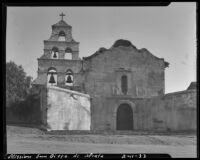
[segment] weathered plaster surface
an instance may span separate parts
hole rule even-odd
[[[49,130],[90,130],[91,119],[90,106],[90,96],[88,95],[73,91],[59,88],[60,87],[49,86],[47,89],[47,125]]]
[[[196,90],[188,90],[176,93],[172,93],[165,95],[165,69],[170,65],[163,58],[159,58],[150,53],[147,49],[138,49],[132,45],[119,45],[120,44],[131,44],[131,42],[120,41],[109,49],[101,49],[91,56],[79,59],[79,43],[74,41],[71,34],[71,27],[66,25],[65,32],[67,40],[62,42],[57,40],[59,32],[63,26],[52,27],[52,34],[49,40],[44,41],[44,54],[38,60],[38,72],[37,85],[46,85],[47,81],[47,74],[49,67],[55,67],[57,74],[57,87],[50,87],[41,91],[41,104],[42,120],[50,129],[55,130],[116,130],[117,108],[123,103],[129,104],[133,111],[133,130],[196,130]],[[66,89],[61,88],[66,88],[65,81],[66,72],[69,68],[73,73],[73,87]],[[124,74],[127,78],[127,93],[123,94],[121,79]],[[68,46],[72,51],[72,60],[64,60],[65,50]],[[58,59],[51,59],[51,49],[56,46],[59,51]],[[80,92],[71,91],[75,90]]]
[[[110,128],[115,129],[115,121],[110,119],[115,119],[110,111],[107,110],[113,110],[113,107],[119,106],[118,100],[137,98],[150,98],[156,96],[163,95],[165,90],[164,79],[165,61],[154,56],[146,50],[138,50],[134,48],[130,47],[126,47],[120,46],[121,47],[112,48],[105,51],[91,58],[84,61],[84,67],[83,67],[86,72],[84,73],[85,81],[84,81],[86,93],[91,95],[92,100],[91,104],[92,108],[91,112],[92,114],[92,129],[96,130]],[[127,95],[123,95],[121,88],[121,76],[126,75],[128,79],[128,90]],[[114,97],[115,104],[112,104],[106,97]],[[142,115],[137,115],[139,119]]]
[[[164,63],[165,63],[163,59],[159,59],[155,57],[149,53],[144,52],[140,52],[134,48],[126,47],[116,47],[118,48],[113,48],[106,51],[90,59],[84,69],[89,72],[85,76],[87,80],[85,83],[88,94],[93,93],[100,95],[106,96],[117,95],[122,95],[121,86],[121,75],[127,75],[128,79],[128,92],[127,94],[133,96],[131,97],[139,98],[156,96],[164,93],[165,90],[164,85],[164,70],[165,68]]]
[[[140,131],[146,130],[155,131],[163,130],[161,131],[179,131],[196,130],[197,128],[196,118],[197,118],[196,90],[184,90],[186,91],[176,92],[152,98],[144,99],[139,99],[128,97],[113,97],[115,96],[108,97],[103,101],[104,103],[105,114],[102,114],[104,121],[100,121],[101,125],[97,125],[96,129],[106,130],[107,129],[116,130],[116,111],[120,104],[125,103],[129,104],[133,111],[133,129]],[[98,127],[101,126],[101,128]]]

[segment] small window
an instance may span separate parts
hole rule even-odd
[[[65,85],[69,86],[73,86],[73,73],[70,69],[68,70],[67,70],[65,78]]]
[[[51,58],[54,59],[58,59],[58,49],[59,48],[53,47],[51,54]]]
[[[66,48],[65,53],[65,59],[67,59],[71,60],[72,58],[72,49],[70,48]]]
[[[66,37],[65,32],[61,31],[60,30],[59,35],[58,41],[66,41],[65,35]]]
[[[128,80],[126,75],[123,75],[121,78],[121,89],[123,94],[127,94],[128,88]]]
[[[57,85],[57,73],[55,68],[49,68],[47,75],[47,85]]]

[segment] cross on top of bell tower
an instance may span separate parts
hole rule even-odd
[[[63,20],[63,18],[65,15],[64,13],[63,15],[63,11],[59,16],[61,16],[61,20]]]

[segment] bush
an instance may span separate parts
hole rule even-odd
[[[6,63],[6,107],[10,107],[12,104],[25,99],[28,95],[28,91],[29,91],[32,78],[33,77],[27,76],[26,77],[26,72],[25,74],[24,70],[21,65],[17,65],[13,62],[11,61]]]
[[[39,124],[41,123],[40,112],[40,100],[38,96],[39,95],[29,95],[25,100],[14,102],[16,103],[12,103],[12,105],[8,108],[7,109],[7,123],[16,123],[33,124]]]
[[[11,61],[6,63],[6,117],[7,123],[20,123],[33,124],[40,123],[40,103],[39,94],[34,91],[34,88],[31,88],[31,83],[32,77],[26,75],[21,65],[17,65],[13,62]]]

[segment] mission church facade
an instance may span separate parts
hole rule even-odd
[[[33,85],[41,89],[41,93],[47,93],[41,95],[41,110],[44,124],[48,127],[52,124],[53,128],[57,130],[69,129],[74,130],[153,130],[180,129],[180,124],[184,115],[175,125],[176,118],[170,118],[173,110],[166,106],[165,85],[165,69],[170,65],[163,58],[159,58],[150,53],[147,49],[137,49],[130,41],[119,39],[109,49],[101,48],[96,52],[90,56],[81,58],[79,56],[79,43],[73,39],[72,32],[72,27],[63,20],[63,14],[61,14],[62,18],[58,23],[52,25],[52,32],[50,38],[44,41],[44,54],[38,60],[38,77],[34,80]],[[61,128],[57,127],[61,122],[60,117],[64,117],[64,124]],[[48,114],[48,109],[54,105],[54,110]],[[74,104],[77,112],[73,111],[73,107],[69,109]],[[57,115],[58,108],[62,108]],[[64,112],[63,108],[69,108]],[[77,121],[76,125],[71,121]],[[81,109],[79,104],[83,104]],[[192,123],[196,120],[192,119]],[[50,93],[49,91],[55,89]]]

